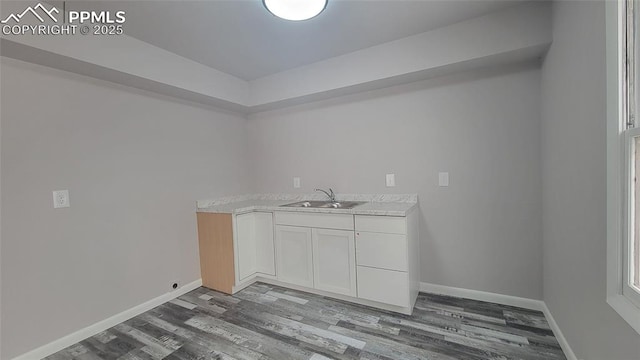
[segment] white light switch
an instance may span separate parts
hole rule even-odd
[[[438,182],[439,186],[444,187],[450,186],[449,185],[449,173],[447,172],[440,172],[438,175]]]
[[[386,174],[386,186],[389,187],[394,187],[396,186],[395,179],[395,174]]]
[[[293,187],[296,188],[300,188],[301,186],[301,182],[300,177],[294,177],[293,180]]]
[[[69,193],[68,190],[60,190],[58,191],[53,191],[53,202],[54,208],[63,208],[70,207],[69,197]]]

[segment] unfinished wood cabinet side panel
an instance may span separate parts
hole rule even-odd
[[[232,214],[197,213],[198,232],[201,274],[203,286],[226,293],[231,294],[235,279],[234,268],[234,260],[233,237]]]

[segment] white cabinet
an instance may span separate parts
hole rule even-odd
[[[237,254],[236,258],[238,273],[238,282],[241,282],[259,273],[274,276],[275,272],[274,238],[273,218],[272,213],[258,212],[252,212],[236,216],[236,238]]]
[[[407,234],[407,217],[378,216],[361,215],[355,215],[355,229],[358,231],[395,234]]]
[[[256,273],[256,266],[257,258],[255,233],[254,220],[254,213],[249,213],[236,216],[236,233],[237,247],[238,279],[241,281]]]
[[[357,294],[358,298],[382,303],[400,307],[410,312],[416,300],[419,288],[419,246],[417,213],[414,211],[406,217],[373,216],[355,215],[357,274]]]
[[[314,283],[313,272],[312,233],[311,228],[291,226],[276,225],[276,243],[277,265],[278,280],[284,282],[307,287],[313,287]]]
[[[409,276],[407,272],[393,271],[361,266],[358,266],[358,297],[365,299],[393,305],[403,307],[409,306],[410,301],[409,280]]]
[[[296,288],[387,310],[410,314],[418,294],[420,266],[419,262],[418,211],[412,211],[405,217],[358,215],[334,213],[279,211],[269,212],[255,211],[239,215],[198,213],[198,229],[203,283],[209,287],[232,294],[258,280]]]
[[[408,243],[406,235],[381,233],[366,232],[358,231],[356,234],[357,260],[357,265],[399,271],[408,271]]]
[[[274,236],[273,213],[255,212],[255,219],[254,234],[256,241],[256,270],[258,273],[275,276],[275,257]]]
[[[293,212],[275,212],[275,220],[276,224],[281,225],[297,226],[313,228],[339,229],[344,230],[354,230],[354,219],[353,215],[345,214],[315,213]]]
[[[278,280],[341,295],[356,296],[356,277],[355,244],[353,216],[341,214],[327,214],[293,213],[280,212],[275,214],[276,230],[276,244]]]
[[[355,247],[354,232],[345,230],[319,229],[313,228],[312,233],[313,255],[313,275],[315,288],[321,290],[328,291],[334,293],[352,296],[356,296],[356,278]]]

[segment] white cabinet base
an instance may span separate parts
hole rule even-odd
[[[274,225],[272,213],[262,212],[255,212],[255,223],[254,223],[256,242],[256,272],[266,275],[276,276],[275,263]]]
[[[256,241],[255,220],[255,213],[246,213],[248,214],[236,215],[236,238],[237,252],[236,261],[238,272],[236,284],[237,283],[247,280],[250,276],[254,276],[257,271],[256,263],[257,263]]]
[[[276,230],[277,278],[283,282],[310,287],[313,287],[313,266],[312,243],[312,229],[303,227],[287,226],[277,225]]]
[[[407,235],[364,232],[356,231],[357,265],[397,271],[409,271],[408,257],[409,257]]]
[[[339,214],[291,213],[283,212],[241,215],[234,218],[234,248],[236,259],[236,281],[232,288],[232,294],[258,281],[404,314],[411,314],[418,294],[419,267],[419,227],[417,212],[413,211],[405,217],[367,216]]]
[[[354,232],[343,230],[319,229],[312,228],[314,277],[314,287],[317,289],[344,295],[356,296],[356,280],[355,247]]]
[[[405,272],[358,266],[357,270],[358,282],[358,297],[363,299],[381,302],[403,307],[410,307],[410,299],[409,274]]]
[[[402,307],[369,300],[345,295],[337,294],[332,292],[311,288],[280,281],[276,279],[268,278],[262,276],[258,276],[253,279],[251,283],[256,282],[262,282],[268,284],[279,286],[318,295],[362,305],[380,309],[404,314],[411,315],[413,310],[413,304],[409,307]]]
[[[235,216],[234,234],[236,275],[235,287],[242,283],[248,281],[258,273],[275,276],[275,258],[273,214],[268,212],[249,212],[251,213],[240,214]]]

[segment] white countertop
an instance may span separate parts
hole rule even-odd
[[[312,196],[286,196],[260,195],[246,196],[247,195],[234,198],[225,198],[224,201],[208,200],[198,202],[197,212],[208,213],[219,213],[240,214],[255,211],[275,211],[298,212],[325,213],[362,215],[395,216],[405,216],[417,206],[417,195],[411,195],[401,196],[395,195],[391,196],[377,195],[373,196],[361,195],[351,195],[337,196],[338,201],[351,201],[357,199],[357,201],[366,201],[367,197],[377,201],[368,201],[351,209],[317,208],[291,207],[282,207],[282,205],[288,204],[304,200],[315,200],[319,198]],[[275,197],[282,197],[288,199],[272,199]],[[386,199],[390,201],[378,201]]]

